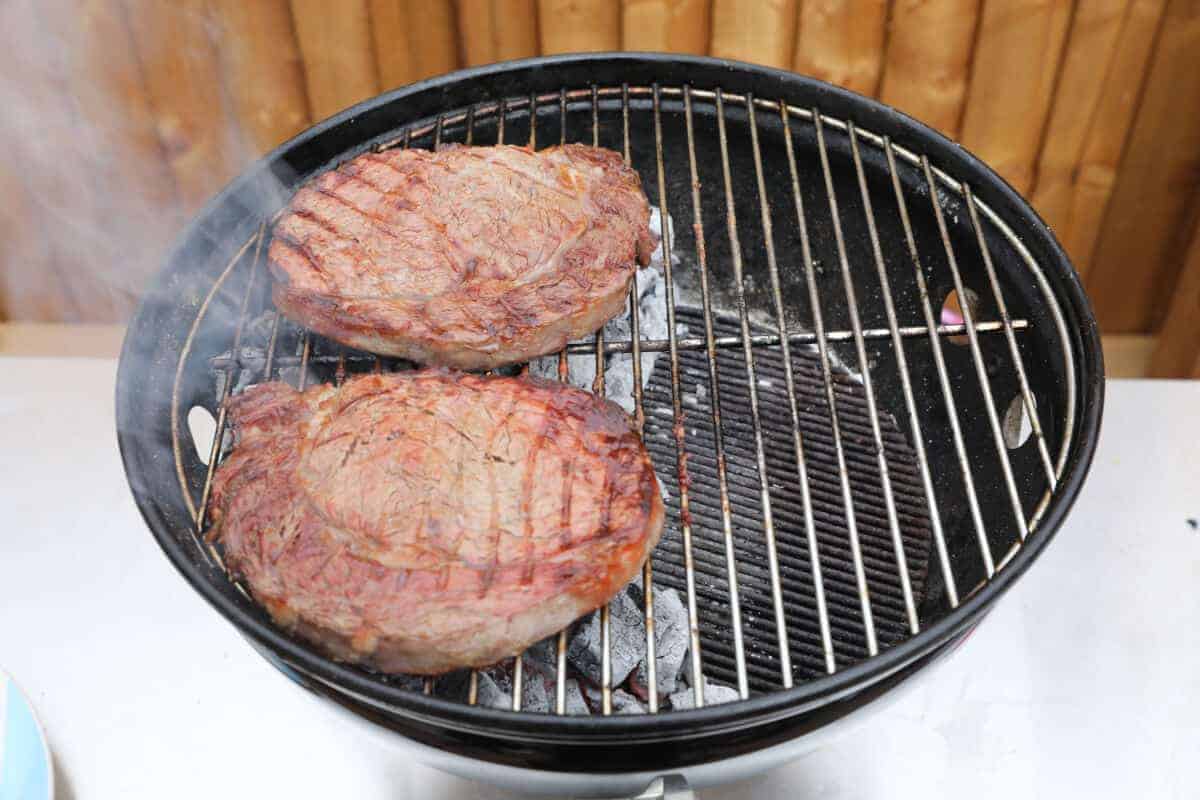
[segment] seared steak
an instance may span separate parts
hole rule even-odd
[[[661,533],[663,507],[651,462],[627,415],[616,405],[564,384],[533,378],[488,377],[441,370],[355,377],[339,387],[323,385],[300,392],[281,382],[255,386],[230,401],[229,414],[237,444],[215,473],[212,492],[213,531],[230,566],[279,624],[316,643],[335,658],[366,663],[383,671],[434,674],[461,667],[487,665],[518,652],[606,602],[635,575]]]
[[[637,260],[646,265],[656,242],[649,228],[649,207],[637,174],[613,151],[573,144],[535,152],[516,146],[476,147],[451,146],[437,152],[398,149],[360,155],[300,189],[275,227],[269,253],[276,305],[284,314],[322,334],[354,347],[425,363],[479,370],[522,361],[561,349],[569,340],[594,332],[622,309]]]

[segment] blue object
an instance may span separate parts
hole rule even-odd
[[[29,703],[17,686],[8,676],[0,671],[0,800],[49,800],[52,796],[52,777],[48,750],[41,729]]]

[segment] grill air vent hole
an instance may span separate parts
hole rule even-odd
[[[187,418],[188,427],[198,458],[203,464],[208,465],[216,429],[216,421],[211,412],[205,407],[198,405],[193,407],[188,411]]]
[[[1002,431],[1005,442],[1009,449],[1016,449],[1023,445],[1029,438],[1032,432],[1032,425],[1021,394],[1016,394],[1008,405],[1003,418]],[[1036,399],[1034,403],[1036,410]]]
[[[942,306],[940,316],[940,323],[946,325],[960,325],[964,322],[962,305],[957,291],[952,289],[947,296]],[[964,287],[964,293],[967,303],[967,308],[973,320],[978,319],[979,298],[973,290]],[[966,345],[970,339],[965,335],[947,337],[950,342],[959,345]]]

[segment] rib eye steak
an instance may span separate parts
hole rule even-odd
[[[488,369],[555,352],[570,340],[592,333],[622,309],[637,262],[646,265],[657,242],[649,228],[650,210],[638,176],[614,151],[570,143],[535,152],[518,146],[468,147],[453,145],[437,151],[398,149],[360,155],[300,189],[275,227],[268,258],[275,279],[274,300],[279,310],[312,330],[354,347],[424,363],[468,369]]]
[[[487,665],[518,652],[603,604],[633,577],[659,538],[664,510],[651,462],[628,416],[617,405],[565,384],[538,379],[484,376],[433,369],[413,372],[355,377],[338,387],[323,384],[300,392],[278,381],[253,387],[231,399],[227,410],[237,443],[215,473],[212,492],[212,536],[222,544],[227,564],[277,622],[342,660],[361,662],[387,672],[435,674],[461,667]]]

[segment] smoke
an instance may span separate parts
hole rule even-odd
[[[130,314],[181,227],[207,199],[257,155],[244,136],[225,91],[215,42],[218,35],[206,2],[161,3],[150,0],[6,0],[0,4],[0,159],[0,318],[76,321],[120,321]]]

